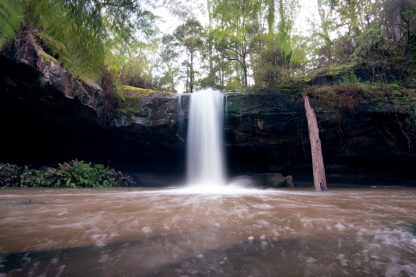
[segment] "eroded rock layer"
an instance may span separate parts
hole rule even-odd
[[[62,67],[57,60],[48,54],[34,31],[22,31],[15,41],[2,51],[0,57],[0,113],[1,139],[0,144],[1,162],[13,162],[22,164],[45,165],[77,158],[106,163],[135,172],[154,172],[167,175],[183,174],[187,115],[189,96],[180,97],[163,93],[138,92],[116,102],[108,100],[108,96],[99,85],[81,82]],[[330,92],[326,94],[309,93],[318,116],[324,157],[329,182],[379,184],[414,184],[416,176],[413,166],[416,162],[416,145],[408,131],[409,106],[414,100],[411,95],[374,90],[371,94],[361,91],[337,91],[327,88]],[[297,180],[310,180],[312,176],[310,165],[310,150],[306,119],[301,95],[305,90],[287,89],[279,91],[265,91],[226,94],[225,116],[227,163],[231,175],[280,172],[285,175],[292,175]]]

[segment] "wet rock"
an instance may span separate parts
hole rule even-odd
[[[42,42],[39,36],[37,35],[39,31],[31,28],[25,28],[17,35],[16,39],[3,50],[0,55],[1,73],[0,83],[2,96],[9,96],[13,94],[27,101],[33,101],[34,99],[47,105],[54,101],[55,106],[63,102],[68,104],[70,102],[81,105],[79,112],[85,112],[85,116],[91,119],[98,121],[105,117],[107,105],[105,96],[101,87],[95,83],[87,84],[74,77],[65,69],[61,65],[56,59],[48,54],[46,49],[42,48]]]
[[[286,182],[288,187],[294,188],[293,178],[290,174],[289,176],[286,176]]]
[[[281,173],[260,173],[262,174],[258,174],[250,175],[258,186],[267,187],[293,187],[293,177],[291,176],[284,177]]]

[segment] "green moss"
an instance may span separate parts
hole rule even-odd
[[[321,76],[329,76],[334,77],[338,76],[343,73],[347,72],[351,72],[354,68],[354,64],[335,64],[328,67],[314,69],[305,74],[306,75],[300,74],[292,79],[297,82],[309,82]]]
[[[154,95],[172,95],[174,92],[163,90],[157,90],[140,88],[126,85],[122,85],[118,87],[118,92],[121,100],[119,108],[119,111],[129,117],[138,112],[137,109],[138,104],[142,98],[147,97]]]
[[[44,44],[51,49],[52,53],[52,55],[60,55],[65,54],[63,55],[68,55],[65,45],[62,42],[58,41],[45,33],[41,31],[40,31],[36,33],[37,36],[43,43]]]
[[[156,94],[160,94],[169,95],[173,93],[169,91],[160,90],[146,89],[125,85],[120,86],[120,92],[123,98],[127,101],[129,100],[127,99],[138,99],[143,97],[150,96]]]
[[[368,83],[348,84],[340,83],[342,84],[312,86],[306,87],[302,94],[304,95],[308,95],[315,99],[316,103],[326,108],[335,109],[346,109],[352,111],[360,107],[365,107],[366,109],[377,110],[382,109],[388,105],[392,105],[399,111],[405,112],[411,102],[416,102],[416,88],[410,88],[402,86],[397,83],[385,84],[387,83]]]
[[[42,59],[42,60],[53,63],[58,64],[60,63],[52,56],[46,53],[45,51],[41,50],[39,52],[40,56]]]

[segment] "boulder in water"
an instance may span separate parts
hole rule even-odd
[[[261,173],[259,174],[255,174],[251,176],[257,185],[263,187],[294,187],[293,181],[293,177],[291,176],[284,177],[281,173]]]

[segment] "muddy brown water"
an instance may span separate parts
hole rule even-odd
[[[416,189],[403,189],[340,189],[322,193],[307,191],[264,191],[223,195],[206,195],[179,193],[172,190],[0,190],[0,272],[9,276],[184,276],[416,276]]]

